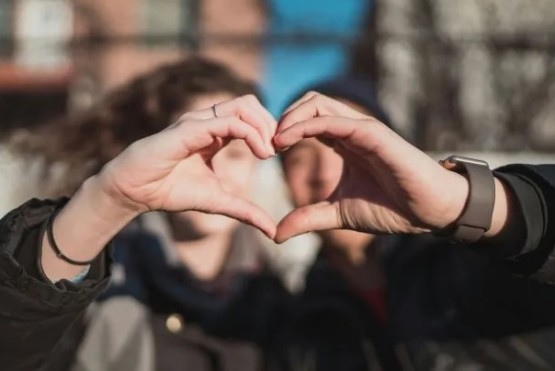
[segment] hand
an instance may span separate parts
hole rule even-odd
[[[277,123],[255,98],[248,96],[217,104],[216,108],[218,117],[214,117],[214,113],[211,108],[185,114],[164,131],[136,142],[106,166],[99,175],[98,180],[105,192],[122,204],[138,213],[154,210],[163,210],[173,212],[191,210],[222,214],[253,225],[272,238],[275,233],[275,225],[267,213],[249,201],[231,194],[223,188],[211,167],[211,160],[216,153],[232,139],[243,139],[258,158],[265,159],[275,154],[271,141],[275,131]]]
[[[408,143],[383,124],[350,108],[343,104],[325,96],[313,92],[306,95],[288,109],[282,118],[273,144],[278,151],[286,150],[304,138],[315,137],[334,148],[344,159],[344,170],[338,186],[327,200],[294,210],[278,224],[276,242],[282,242],[293,236],[311,231],[334,229],[350,229],[370,233],[420,233],[443,228],[456,219],[462,211],[468,194],[468,184],[465,178],[444,168],[425,154]]]

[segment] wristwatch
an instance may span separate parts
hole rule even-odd
[[[487,162],[480,160],[458,156],[451,156],[439,162],[443,167],[449,170],[465,175],[469,182],[469,195],[462,213],[458,219],[442,230],[437,234],[445,236],[450,236],[454,242],[465,243],[471,243],[479,240],[484,233],[491,228],[493,210],[495,199],[495,189],[494,178]]]

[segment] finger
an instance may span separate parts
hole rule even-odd
[[[271,151],[275,154],[275,151],[273,147],[273,138],[277,129],[278,124],[276,119],[265,109],[257,98],[253,96],[247,96],[247,104],[250,104],[254,112],[261,116],[260,119],[266,124],[262,127],[265,129],[265,138]]]
[[[237,117],[231,116],[227,117],[223,117],[210,121],[223,122],[223,124],[212,126],[210,126],[212,135],[221,137],[226,139],[225,142],[229,143],[231,139],[240,139],[244,140],[254,154],[261,159],[265,159],[274,155],[275,153],[272,145],[270,149],[259,131],[255,128]]]
[[[262,105],[254,95],[246,95],[241,97],[219,103],[215,105],[214,110],[210,107],[202,110],[190,112],[182,116],[182,119],[200,119],[204,120],[213,119],[215,110],[218,117],[236,116],[245,122],[249,124],[259,131],[267,144],[268,150],[273,153],[272,139],[277,127],[277,121],[271,115]]]
[[[302,121],[321,116],[335,116],[346,117],[356,119],[363,119],[368,117],[365,115],[336,100],[321,94],[316,93],[298,105],[282,117],[279,125],[278,132],[284,131],[296,123]]]
[[[307,101],[319,93],[315,91],[310,91],[306,93],[303,96],[297,100],[288,107],[286,108],[282,114],[282,117],[299,106],[301,104]]]
[[[211,161],[214,156],[218,153],[221,148],[228,144],[228,140],[226,138],[225,142],[223,138],[215,137],[213,143],[199,151],[199,155],[207,162]]]
[[[251,98],[251,104],[254,105],[257,110],[261,112],[264,117],[265,115],[266,121],[271,129],[270,135],[271,134],[270,140],[272,139],[275,134],[278,124],[277,120],[274,117],[262,104],[255,96],[253,100]]]
[[[318,105],[319,99],[318,100],[319,93],[315,92],[309,92],[292,106],[281,116],[279,125],[278,132],[285,130],[297,122],[307,120],[307,119],[324,115],[321,110],[318,109]]]
[[[259,132],[255,128],[236,117],[222,117],[208,120],[182,123],[178,128],[180,132],[179,136],[184,148],[188,153],[180,155],[186,158],[190,153],[194,153],[200,151],[214,144],[214,138],[218,137],[223,139],[223,144],[228,142],[232,139],[240,139],[244,140],[254,155],[261,159],[265,159],[272,156],[274,152],[270,152]]]
[[[253,95],[247,95],[239,98],[217,104],[217,109],[218,115],[236,115],[244,121],[252,125],[258,129],[266,140],[269,146],[273,149],[271,142],[275,129],[277,126],[277,122],[262,105],[258,99]]]
[[[274,144],[277,150],[283,150],[292,146],[301,140],[307,138],[321,136],[338,139],[346,139],[353,135],[356,131],[365,130],[365,123],[360,120],[355,120],[338,117],[327,116],[309,119],[298,123],[283,131],[279,131],[274,138]]]
[[[334,229],[340,228],[338,213],[336,207],[328,201],[324,201],[319,203],[299,208],[294,210],[284,217],[278,224],[274,241],[281,244],[292,237],[314,231]]]
[[[276,227],[275,223],[269,215],[263,210],[250,201],[226,193],[219,196],[217,207],[213,212],[227,216],[238,220],[244,223],[251,225],[259,230],[271,239],[275,238],[276,231]]]

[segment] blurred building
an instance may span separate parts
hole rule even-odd
[[[0,1],[0,117],[2,117],[2,127],[9,126],[17,122],[26,125],[39,118],[49,118],[65,109],[71,79],[73,72],[72,65],[66,52],[54,45],[64,43],[71,37],[72,27],[72,15],[71,8],[66,2],[58,1],[43,2],[37,1],[5,1]],[[48,38],[54,46],[50,48],[42,42],[36,40],[40,38]]]
[[[265,29],[266,19],[263,4],[257,0],[232,0],[228,1],[202,0],[1,0],[0,5],[0,113],[3,128],[18,126],[29,127],[64,113],[68,110],[87,107],[104,92],[162,63],[172,61],[191,52],[196,52],[227,63],[241,75],[257,80],[261,75],[260,38]]]
[[[551,0],[492,0],[470,1],[442,0],[384,0],[379,2],[373,25],[367,35],[367,43],[374,45],[374,55],[378,65],[378,76],[381,95],[395,123],[421,147],[431,150],[555,151],[555,31],[555,3]]]
[[[554,0],[487,0],[471,2],[448,0],[305,0],[7,0],[1,0],[0,6],[0,127],[30,126],[71,110],[87,107],[104,92],[157,65],[194,52],[225,62],[242,75],[261,82],[268,107],[276,116],[298,90],[316,80],[347,72],[350,68],[373,77],[379,84],[380,95],[397,126],[418,145],[431,150],[462,149],[554,151],[555,147],[555,104],[555,33],[551,30],[555,20]]]

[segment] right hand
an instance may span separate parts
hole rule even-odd
[[[244,140],[254,154],[262,160],[274,155],[272,140],[277,124],[272,117],[254,97],[246,96],[217,104],[217,119],[210,108],[185,114],[164,131],[138,141],[106,165],[98,176],[98,182],[106,194],[137,214],[153,210],[162,210],[173,212],[192,210],[225,215],[253,225],[272,239],[275,233],[275,224],[267,213],[251,202],[226,191],[211,168],[211,158],[230,141],[236,139]]]
[[[341,103],[323,95],[312,92],[293,104],[283,116],[277,133],[274,139],[275,149],[283,151],[305,138],[316,137],[332,148],[345,159],[343,173],[335,190],[327,200],[293,210],[278,224],[276,242],[282,242],[293,236],[311,231],[335,229],[348,229],[371,233],[419,233],[443,228],[456,219],[462,211],[468,194],[468,182],[460,175],[446,170],[424,153],[408,143],[386,126],[373,118],[362,114]]]

